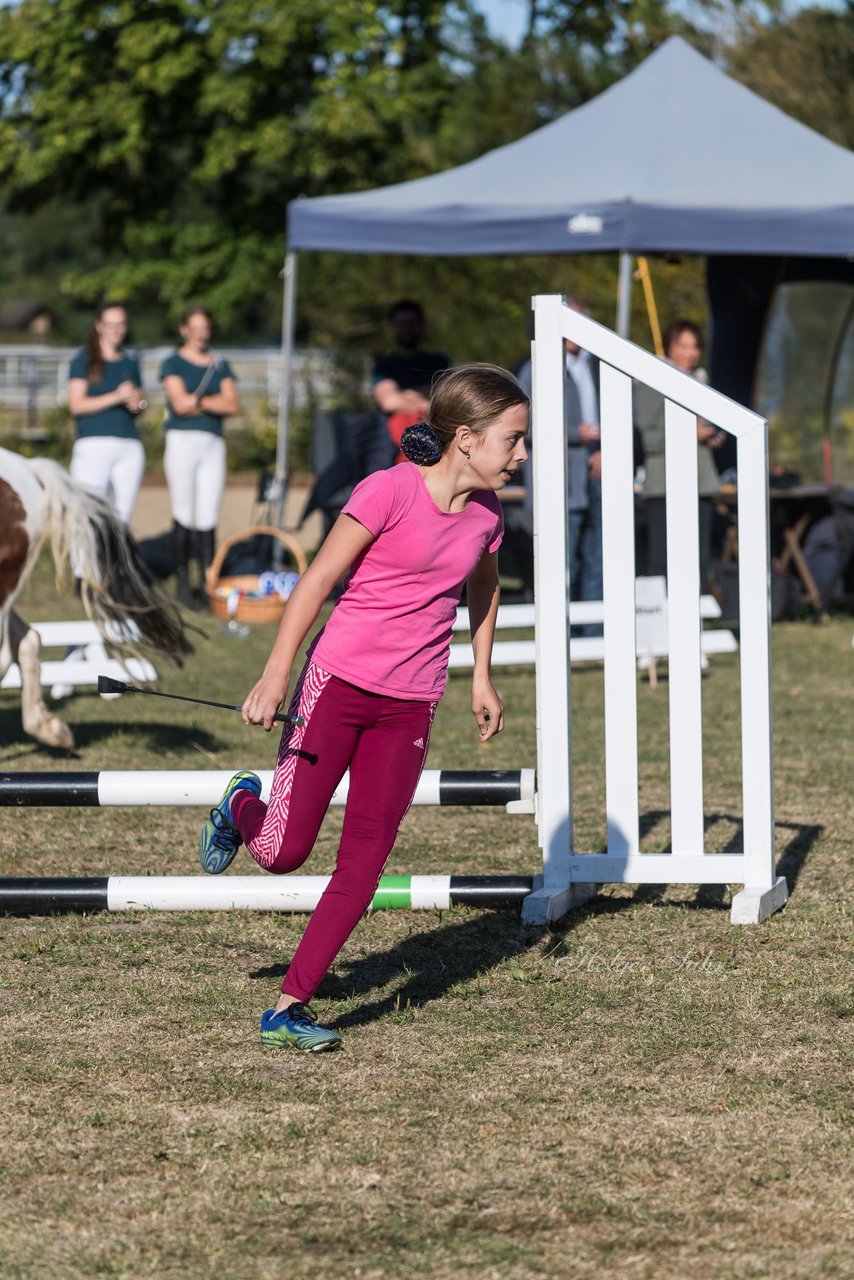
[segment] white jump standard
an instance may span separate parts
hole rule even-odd
[[[533,450],[536,640],[538,822],[545,884],[524,903],[523,918],[533,924],[557,919],[601,884],[725,883],[745,886],[732,900],[733,923],[757,923],[786,902],[787,884],[775,871],[770,678],[770,580],[767,423],[763,419],[567,306],[560,296],[536,296],[533,362]],[[604,610],[605,772],[607,853],[579,854],[574,847],[571,712],[565,441],[562,424],[566,338],[600,361]],[[738,452],[741,758],[744,853],[706,856],[704,840],[697,440],[698,416],[737,437]],[[640,852],[634,519],[632,378],[665,397],[670,761],[672,853],[647,855]]]

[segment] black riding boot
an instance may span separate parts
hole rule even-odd
[[[201,608],[208,608],[209,602],[206,590],[207,572],[214,558],[215,540],[215,529],[195,531],[196,553],[201,572],[201,586],[197,597]]]
[[[189,563],[191,531],[175,520],[172,530],[172,544],[173,556],[176,578],[176,598],[183,607],[192,610],[198,609],[197,603],[190,589],[189,578]]]

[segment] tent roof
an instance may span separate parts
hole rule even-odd
[[[672,37],[629,75],[586,104],[523,138],[452,170],[394,186],[347,195],[296,199],[289,207],[289,248],[415,254],[570,253],[620,250],[844,256],[854,254],[854,154],[800,124],[731,79],[679,37]]]

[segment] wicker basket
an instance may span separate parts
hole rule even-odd
[[[272,526],[258,525],[234,533],[221,544],[207,572],[206,587],[212,613],[216,617],[224,620],[232,618],[245,623],[278,622],[287,603],[276,594],[258,597],[244,596],[238,600],[236,611],[230,614],[228,607],[228,595],[235,590],[249,592],[257,588],[258,575],[241,575],[221,578],[219,574],[227,554],[232,546],[258,534],[266,534],[278,539],[288,554],[287,559],[293,561],[295,571],[300,575],[308,568],[304,551],[294,537]]]

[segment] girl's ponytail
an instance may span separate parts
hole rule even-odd
[[[406,458],[417,465],[430,466],[434,465],[442,458],[444,447],[438,435],[428,423],[421,422],[406,428],[401,437],[400,448]]]

